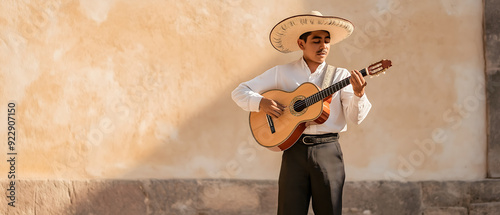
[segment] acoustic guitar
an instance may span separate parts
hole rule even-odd
[[[350,76],[322,90],[314,84],[307,82],[302,84],[292,92],[288,92],[280,90],[272,90],[262,93],[263,96],[288,106],[279,118],[272,117],[264,112],[251,112],[249,118],[250,127],[254,138],[261,145],[273,151],[284,151],[294,144],[305,130],[307,122],[313,122],[318,124],[322,124],[328,119],[330,112],[328,98],[331,95],[350,84]],[[393,65],[391,61],[384,59],[365,68],[359,71],[364,76],[373,76],[383,72]]]

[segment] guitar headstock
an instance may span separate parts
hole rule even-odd
[[[367,69],[369,75],[378,75],[378,74],[383,72],[388,69],[388,68],[392,66],[392,62],[390,60],[384,59],[380,61],[370,65]]]

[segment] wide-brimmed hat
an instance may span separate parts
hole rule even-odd
[[[319,11],[312,11],[311,14],[296,15],[285,19],[276,24],[271,31],[269,36],[272,46],[280,52],[287,53],[300,50],[297,43],[297,39],[304,33],[312,31],[323,30],[330,32],[330,44],[332,45],[341,41],[351,35],[354,29],[354,25],[348,20],[343,18],[331,16],[323,16]]]

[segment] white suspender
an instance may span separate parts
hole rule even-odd
[[[330,86],[332,83],[333,78],[337,68],[335,66],[325,65],[327,68],[323,81],[321,88],[322,89],[324,89]]]

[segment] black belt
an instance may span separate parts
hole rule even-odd
[[[312,135],[306,134],[302,134],[300,138],[299,137],[299,142],[300,142],[306,145],[311,146],[326,143],[332,142],[338,139],[338,133],[326,133],[328,134]]]

